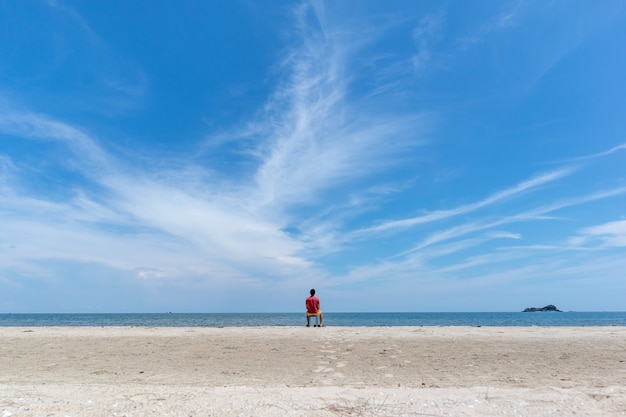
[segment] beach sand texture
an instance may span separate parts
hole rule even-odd
[[[62,327],[0,328],[0,416],[310,416],[626,416],[626,327],[339,327],[309,328],[301,327],[161,328],[125,327]]]

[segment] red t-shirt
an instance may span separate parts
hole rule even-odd
[[[311,296],[306,299],[306,305],[308,314],[309,313],[317,313],[319,310],[320,301],[318,297],[314,296]]]

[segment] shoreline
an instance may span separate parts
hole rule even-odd
[[[339,313],[325,312],[326,325],[357,327],[365,325],[374,327],[403,326],[510,326],[518,327],[537,326],[582,326],[587,327],[616,325],[626,327],[626,312],[564,312],[557,314],[511,312],[489,313],[430,313],[426,312],[412,313]],[[22,314],[0,315],[0,326],[31,326],[35,327],[58,326],[147,326],[172,327],[264,327],[269,326],[290,327],[303,325],[305,321],[303,313],[134,313],[94,313],[78,314],[69,313],[65,314]]]
[[[316,328],[296,327],[130,327],[0,327],[0,411],[6,415],[108,415],[147,415],[151,413],[178,415],[219,415],[302,416],[451,414],[456,415],[534,415],[567,414],[623,416],[626,412],[626,326],[560,327],[465,327],[461,326],[333,327]]]

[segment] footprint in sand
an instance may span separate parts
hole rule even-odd
[[[326,379],[322,380],[321,382],[326,385],[333,385],[335,380],[340,379],[344,379],[345,375],[337,370],[346,366],[346,361],[337,361],[337,352],[330,343],[326,343],[321,347],[318,364],[318,367],[312,371],[318,373],[329,374]],[[351,349],[351,346],[347,347]]]
[[[333,370],[333,368],[330,368],[322,366],[318,366],[317,368],[313,370],[313,372],[318,373],[325,373],[332,372]]]

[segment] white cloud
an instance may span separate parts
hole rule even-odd
[[[510,198],[517,197],[523,193],[528,192],[538,187],[559,179],[570,174],[572,169],[559,169],[527,180],[511,188],[496,193],[478,202],[458,207],[454,209],[436,211],[420,216],[401,220],[389,221],[373,227],[360,230],[354,233],[356,235],[377,233],[408,228],[416,225],[438,221],[474,211]]]
[[[578,157],[565,160],[565,162],[572,161],[577,161],[593,159],[599,158],[610,155],[619,151],[626,149],[626,143],[622,143],[622,144],[616,146],[608,150],[600,152],[594,154],[586,155]]]
[[[514,233],[503,231],[493,231],[487,234],[490,238],[497,239],[507,238],[508,239],[521,239],[521,236],[522,237],[520,233]]]
[[[266,111],[252,124],[258,131],[254,133],[261,143],[257,151],[261,164],[255,176],[258,200],[273,207],[312,202],[319,197],[320,192],[339,188],[351,182],[387,169],[408,150],[425,143],[422,135],[429,123],[429,115],[413,112],[405,114],[392,114],[384,111],[385,104],[380,97],[356,100],[351,98],[351,64],[363,40],[351,41],[330,30],[322,34],[304,25],[300,31],[303,35],[300,45],[283,64],[288,73],[286,82],[267,104]]]
[[[441,34],[444,22],[444,17],[442,13],[438,13],[422,18],[418,25],[413,29],[413,39],[416,49],[411,59],[413,67],[418,74],[428,69],[432,64],[434,58],[432,50],[436,45]]]
[[[4,230],[3,240],[19,249],[9,253],[16,265],[28,259],[63,259],[81,262],[94,262],[129,270],[151,264],[160,274],[142,273],[142,278],[161,276],[179,276],[185,272],[201,273],[213,270],[258,271],[262,274],[286,274],[311,265],[308,261],[297,256],[303,245],[281,231],[281,217],[266,219],[248,211],[250,192],[209,190],[202,192],[170,183],[171,179],[149,180],[146,173],[129,168],[99,147],[96,141],[86,133],[65,123],[40,115],[11,113],[0,116],[0,131],[20,138],[54,141],[73,151],[74,157],[63,162],[74,164],[101,187],[98,191],[76,184],[69,185],[75,190],[65,200],[49,201],[40,196],[29,196],[27,191],[5,183],[6,190],[0,197],[3,222],[12,226]],[[13,165],[7,157],[3,157],[4,164],[6,172]]]
[[[0,116],[0,133],[17,136],[17,137],[60,142],[65,144],[70,149],[82,160],[86,159],[89,164],[95,163],[99,164],[108,163],[107,158],[105,154],[96,143],[84,132],[66,123],[52,119],[46,116],[33,113],[15,112],[8,111]]]
[[[503,216],[494,221],[490,219],[482,221],[465,223],[443,230],[433,233],[413,248],[401,254],[407,254],[444,241],[460,237],[478,231],[486,230],[508,224],[545,219],[547,214],[566,208],[616,196],[626,193],[626,187],[622,187],[606,191],[599,192],[566,200],[556,202],[548,205],[535,208],[521,213]]]
[[[514,2],[507,4],[505,9],[496,14],[474,30],[473,32],[465,35],[458,40],[461,49],[466,49],[474,45],[482,43],[485,39],[498,33],[504,30],[509,30],[516,27],[519,23],[520,15],[522,11],[523,1],[514,1]]]
[[[585,228],[580,231],[578,236],[571,238],[570,243],[574,246],[589,246],[591,245],[605,247],[626,247],[626,220],[619,220]]]

